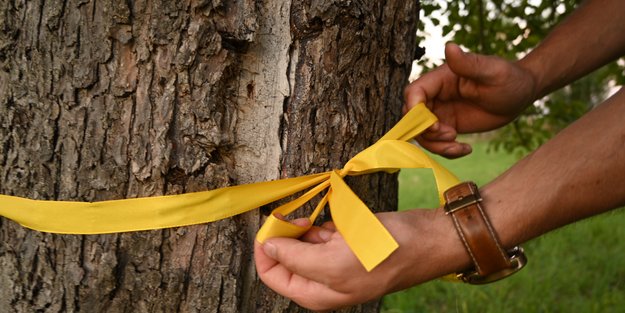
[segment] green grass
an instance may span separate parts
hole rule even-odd
[[[621,209],[570,225],[547,234],[524,245],[529,260],[526,268],[509,278],[489,285],[475,286],[436,280],[384,297],[383,313],[413,312],[571,312],[625,312],[625,211]],[[453,172],[462,180],[474,180],[480,185],[489,181],[515,162],[515,157],[504,152],[486,153],[486,143],[476,142],[471,156],[456,160],[448,160],[434,157]],[[399,207],[403,209],[438,206],[433,177],[428,170],[402,170],[399,178],[400,182]]]
[[[448,160],[435,155],[428,154],[433,158],[443,165],[453,173],[461,180],[473,180],[480,186],[488,182],[511,166],[517,160],[513,155],[502,153],[487,153],[487,143],[481,142],[476,142],[472,144],[474,150],[469,156],[454,160]],[[434,177],[429,169],[403,169],[399,176],[399,210],[403,210],[417,207],[426,208],[433,208],[438,207],[438,198],[434,181]]]

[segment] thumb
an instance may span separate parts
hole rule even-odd
[[[304,250],[312,245],[297,239],[282,237],[277,237],[275,238],[271,238],[264,242],[261,246],[264,253],[269,257],[281,263],[284,262],[288,263],[295,259],[299,259],[298,251]]]
[[[445,47],[445,51],[446,63],[453,72],[459,76],[480,82],[490,79],[495,75],[494,69],[498,68],[492,63],[497,62],[498,58],[477,54],[465,52],[455,43],[448,43]]]
[[[328,249],[325,244],[316,244],[300,241],[296,239],[278,237],[269,239],[261,247],[266,256],[285,267],[288,271],[311,279],[315,277],[319,277],[332,266],[327,261],[330,256]]]

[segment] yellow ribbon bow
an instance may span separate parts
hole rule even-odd
[[[334,223],[348,245],[366,269],[370,271],[389,256],[398,246],[395,240],[363,202],[353,192],[342,179],[347,175],[360,175],[379,171],[394,172],[402,168],[432,168],[435,177],[441,204],[443,203],[442,192],[459,182],[456,177],[414,145],[408,142],[438,120],[423,104],[418,104],[407,114],[381,139],[349,160],[343,169],[305,176],[222,188],[208,191],[174,195],[94,202],[80,202],[35,200],[11,196],[0,195],[0,215],[11,219],[28,228],[45,232],[71,234],[98,234],[156,229],[206,223],[233,216],[262,206],[309,188],[302,196],[275,209],[257,234],[257,241],[264,242],[267,238],[283,236],[297,238],[311,227],[301,227],[277,218],[276,214],[288,215],[323,191],[329,189],[309,218],[312,223],[328,202]]]

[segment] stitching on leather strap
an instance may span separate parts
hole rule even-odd
[[[472,260],[478,271],[481,272],[481,270],[477,261],[472,251],[472,250],[465,237],[463,230],[454,214],[451,214],[452,219],[455,225],[456,230],[460,237]]]
[[[481,215],[493,240],[497,247],[499,252],[503,258],[507,261],[508,259],[501,246],[498,239],[495,234],[494,230],[491,225],[489,219],[487,218],[480,205],[478,203],[477,208]]]

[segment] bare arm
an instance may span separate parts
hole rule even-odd
[[[535,99],[541,97],[557,89],[566,85],[617,58],[625,53],[625,1],[619,0],[591,0],[584,3],[564,21],[556,27],[540,45],[517,63],[521,66],[531,72],[536,81]]]
[[[622,88],[618,93],[571,125],[539,149],[518,163],[505,173],[482,189],[486,207],[503,240],[508,246],[525,241],[560,226],[625,205],[625,92]]]

